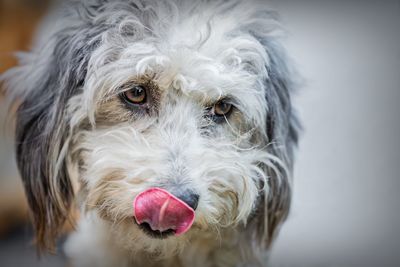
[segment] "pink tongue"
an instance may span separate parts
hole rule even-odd
[[[181,200],[165,190],[158,188],[151,188],[137,195],[134,201],[134,213],[137,224],[148,223],[152,230],[162,232],[170,229],[174,230],[176,235],[182,234],[189,230],[193,223],[195,215],[194,210]]]

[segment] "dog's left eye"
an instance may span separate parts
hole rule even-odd
[[[147,95],[146,90],[143,86],[141,86],[137,85],[139,86],[134,86],[133,88],[122,93],[123,98],[128,102],[134,104],[140,105],[145,103],[147,99]]]
[[[224,122],[228,119],[234,108],[234,105],[230,103],[231,102],[227,99],[222,99],[217,102],[212,106],[208,108],[207,109],[207,117],[208,117],[214,121],[214,122],[219,124]]]
[[[232,104],[224,100],[221,100],[215,104],[214,107],[214,114],[217,116],[228,116],[232,109]]]

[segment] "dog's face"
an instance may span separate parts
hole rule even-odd
[[[297,139],[290,101],[291,77],[282,51],[275,38],[277,27],[273,14],[257,3],[206,2],[197,4],[185,2],[176,3],[151,1],[93,1],[93,3],[71,3],[54,32],[43,37],[48,46],[30,61],[9,76],[28,75],[32,79],[28,84],[15,80],[11,87],[22,87],[18,94],[22,100],[17,121],[18,161],[33,212],[40,242],[46,246],[50,245],[66,217],[75,194],[79,194],[83,212],[94,212],[110,224],[110,231],[115,231],[125,245],[167,254],[180,248],[199,233],[203,236],[231,229],[242,229],[251,237],[257,236],[264,243],[270,242],[277,227],[287,214],[290,200],[289,176],[292,166],[292,149]],[[138,218],[135,200],[140,194],[154,188],[162,190],[182,201],[186,209],[194,211],[195,217],[192,227],[179,236],[175,235],[176,229],[156,229],[152,221],[143,223]]]
[[[76,96],[71,105],[75,112],[82,108],[82,100],[93,101],[87,109],[94,112],[93,117],[96,127],[82,130],[75,146],[81,165],[81,176],[86,191],[85,204],[89,210],[96,209],[102,217],[114,222],[132,232],[129,240],[141,238],[140,244],[156,241],[132,224],[132,204],[135,197],[147,189],[155,187],[164,189],[181,199],[188,200],[195,198],[196,216],[192,231],[217,231],[221,227],[227,227],[246,222],[262,192],[268,178],[264,168],[270,163],[271,157],[267,152],[266,117],[266,100],[260,79],[265,79],[265,67],[259,63],[260,69],[249,69],[241,63],[245,60],[257,60],[265,59],[266,55],[260,44],[254,41],[250,49],[220,55],[219,53],[243,40],[237,37],[233,44],[231,40],[221,40],[217,49],[193,48],[180,39],[174,44],[167,40],[161,45],[145,38],[121,49],[118,59],[88,72],[88,78],[83,91],[95,94]],[[253,59],[246,58],[242,53],[258,53]],[[149,50],[138,55],[138,47],[145,47]],[[125,219],[128,226],[120,223]],[[110,47],[118,45],[111,42]],[[187,37],[193,39],[188,32]]]

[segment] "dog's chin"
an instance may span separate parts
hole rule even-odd
[[[125,240],[124,246],[130,251],[135,251],[147,253],[156,260],[160,260],[169,258],[180,253],[187,245],[189,240],[193,233],[192,229],[185,233],[181,235],[176,235],[174,231],[168,230],[161,232],[152,230],[149,225],[143,224],[140,225],[136,224],[135,225],[131,225],[131,229],[135,236],[133,240]]]
[[[114,206],[110,206],[106,208],[97,209],[93,209],[89,212],[94,212],[97,216],[99,222],[104,222],[102,231],[107,235],[107,239],[118,248],[129,253],[145,253],[157,259],[165,259],[181,253],[191,242],[203,242],[214,241],[219,242],[219,234],[221,230],[220,224],[215,222],[226,221],[226,212],[223,214],[206,214],[201,208],[196,211],[196,216],[194,222],[186,232],[177,234],[174,230],[168,229],[161,231],[152,229],[150,225],[145,222],[138,221],[135,217],[131,209],[131,200],[123,203],[120,201],[118,207]]]
[[[175,235],[175,230],[171,229],[165,230],[166,231],[153,230],[148,223],[143,222],[145,223],[138,224],[135,222],[136,224],[139,228],[141,230],[148,236],[151,238],[158,239],[165,239]]]
[[[188,233],[177,235],[175,230],[171,229],[168,229],[164,231],[153,230],[149,224],[145,222],[139,224],[133,216],[120,217],[117,221],[116,219],[106,215],[104,212],[99,212],[99,217],[107,223],[112,231],[113,232],[117,232],[124,233],[125,237],[130,237],[133,239],[137,239],[137,238],[150,241],[157,242],[157,240],[161,242],[165,240],[178,239],[185,239],[191,233],[196,231],[200,229],[201,227],[195,223],[191,228]]]
[[[101,216],[102,219],[106,221],[112,230],[110,230],[114,233],[118,232],[118,233],[123,235],[127,238],[129,237],[133,239],[133,240],[137,239],[146,240],[154,242],[160,241],[161,242],[174,239],[185,239],[191,233],[187,233],[177,236],[174,229],[168,229],[164,231],[153,230],[148,223],[145,222],[140,224],[139,225],[134,217],[130,217],[120,218],[117,222],[111,218],[107,217]],[[192,228],[189,232],[194,232],[198,227],[194,224]]]

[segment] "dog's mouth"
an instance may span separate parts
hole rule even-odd
[[[164,231],[157,230],[153,230],[150,225],[149,223],[143,222],[145,223],[138,224],[139,228],[145,233],[149,236],[153,238],[161,239],[165,239],[176,234],[176,231],[172,229],[168,229]]]
[[[134,217],[140,229],[141,229],[151,237],[160,238],[162,239],[174,235],[180,235],[188,231],[191,227],[194,221],[195,211],[184,202],[167,191],[159,188],[151,188],[137,195],[134,201]]]

